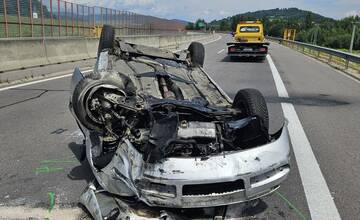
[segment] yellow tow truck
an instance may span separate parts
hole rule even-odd
[[[228,49],[228,54],[230,58],[239,57],[259,57],[263,59],[267,56],[268,48],[269,43],[264,41],[264,29],[263,25],[261,21],[242,21],[237,24],[236,30],[233,34],[234,39],[233,42],[227,43]]]

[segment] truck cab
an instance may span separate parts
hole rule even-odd
[[[247,21],[245,22],[241,22],[237,25],[235,35],[234,34],[235,41],[241,42],[256,43],[260,43],[264,41],[264,30],[263,25],[260,21],[250,22],[252,21]]]
[[[266,47],[270,44],[264,41],[264,29],[263,25],[261,21],[243,21],[239,22],[233,35],[233,42],[227,43],[228,47],[228,54],[231,58],[238,57],[259,57],[263,59],[266,57],[268,51],[268,47]]]

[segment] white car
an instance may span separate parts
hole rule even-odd
[[[85,137],[86,149],[86,157],[97,180],[87,188],[81,197],[81,201],[95,219],[125,219],[128,210],[120,205],[123,200],[134,199],[151,207],[180,208],[215,207],[254,200],[274,192],[286,178],[289,172],[290,149],[286,125],[273,135],[268,134],[269,124],[267,107],[264,99],[260,92],[254,89],[244,89],[239,91],[233,101],[224,93],[202,68],[204,61],[204,46],[196,42],[191,44],[187,50],[177,54],[159,49],[126,43],[114,37],[114,30],[109,26],[104,26],[100,41],[98,57],[93,75],[85,76],[76,68],[72,80],[72,92],[70,100],[70,108]]]

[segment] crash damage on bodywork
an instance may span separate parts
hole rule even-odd
[[[222,206],[257,199],[276,190],[289,173],[289,160],[290,150],[287,129],[284,127],[274,135],[269,135],[258,115],[247,115],[244,109],[234,107],[230,98],[220,89],[200,66],[192,65],[187,51],[177,54],[162,50],[126,43],[118,39],[114,43],[114,47],[101,51],[93,73],[86,77],[76,68],[72,80],[72,95],[70,99],[70,108],[85,138],[87,160],[96,178],[83,193],[81,201],[95,219],[122,219],[135,213],[125,201],[131,198],[151,207],[182,208],[196,208]]]

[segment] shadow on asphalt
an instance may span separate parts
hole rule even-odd
[[[323,107],[331,107],[345,105],[351,104],[349,102],[323,94],[318,94],[320,95],[297,96],[287,98],[283,97],[273,97],[271,96],[265,97],[266,102],[271,103],[290,103],[294,105],[314,106]]]
[[[77,159],[81,164],[81,165],[72,168],[72,169],[68,175],[69,179],[74,180],[85,180],[89,183],[90,182],[95,178],[92,172],[89,164],[87,160],[86,161],[85,149],[85,145],[83,144],[78,144],[74,142],[70,142],[68,146],[69,148],[73,153]]]
[[[244,217],[255,216],[261,213],[265,212],[268,207],[268,206],[264,201],[260,199],[259,203],[254,207],[250,206],[245,207],[242,211],[242,215],[238,217]]]
[[[226,207],[226,216],[232,219],[242,218],[247,219],[250,217],[252,218],[263,213],[267,210],[268,206],[263,200],[259,199],[259,202],[255,206],[251,206],[250,203],[241,203],[230,205]],[[182,209],[165,209],[169,213],[175,214],[175,216],[184,216],[180,219],[193,219],[212,218],[215,216],[222,215],[221,212],[222,207],[212,207],[208,208],[204,208]],[[258,218],[253,218],[256,219]]]
[[[235,62],[246,63],[262,63],[266,60],[264,58],[260,57],[234,57],[226,56],[220,61],[223,62],[232,62],[237,63]]]
[[[326,107],[333,107],[337,106],[348,105],[352,103],[339,97],[334,97],[330,95],[324,94],[317,94],[301,96],[283,97],[271,96],[267,96],[263,93],[266,103],[278,104],[285,103],[289,103],[295,105],[309,106]],[[234,98],[236,94],[234,93],[229,93],[228,96],[233,99]]]

